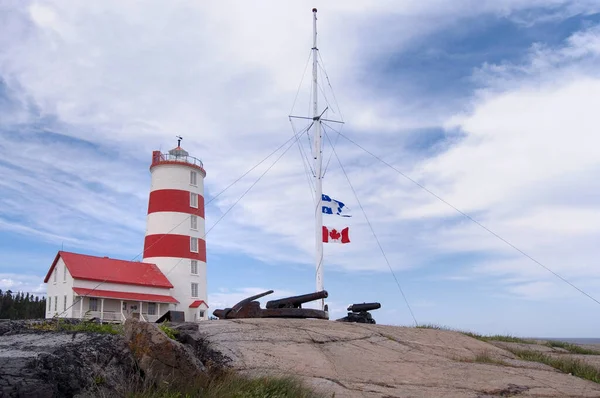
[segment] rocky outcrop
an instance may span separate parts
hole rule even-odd
[[[204,322],[197,326],[181,325],[180,339],[196,349],[197,355],[210,359],[215,366],[234,369],[252,376],[294,374],[328,396],[335,392],[335,397],[439,397],[474,398],[510,396],[521,397],[600,397],[600,384],[578,378],[558,371],[544,364],[520,360],[507,350],[456,332],[377,325],[345,323],[317,320],[270,319],[244,319]]]
[[[146,380],[150,380],[159,385],[171,384],[176,385],[189,383],[194,380],[205,376],[205,368],[201,361],[196,357],[190,348],[170,338],[154,324],[140,321],[132,318],[125,321],[125,339],[139,367],[142,371]]]
[[[9,397],[48,398],[53,397],[118,396],[132,383],[136,382],[134,361],[122,337],[117,335],[91,333],[47,331],[36,327],[45,324],[39,321],[0,322],[0,397]]]
[[[222,370],[233,370],[251,377],[267,375],[294,375],[329,398],[335,393],[335,397],[429,397],[479,398],[498,397],[600,397],[600,384],[584,380],[541,363],[521,360],[510,352],[518,348],[540,351],[550,356],[573,355],[563,349],[513,343],[486,343],[457,332],[304,319],[249,319],[206,321],[199,324],[183,323],[170,326],[179,331],[174,342],[155,324],[132,320],[127,321],[124,334],[116,335],[82,332],[58,331],[46,328],[42,321],[0,322],[0,397],[122,397],[150,386],[168,383],[182,390],[198,379],[210,380]],[[590,365],[600,365],[596,355],[576,355]]]

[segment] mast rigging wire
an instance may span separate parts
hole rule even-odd
[[[379,247],[391,273],[411,315],[416,326],[418,326],[418,323],[412,309],[400,284],[393,270],[386,254],[363,207],[354,188],[346,171],[335,149],[332,144],[326,129],[324,129],[325,134],[328,140],[332,146],[333,153],[334,153],[351,189],[364,216]]]
[[[206,202],[205,206],[209,204],[248,174],[261,164],[263,163],[291,141],[306,133],[304,132],[299,134],[301,135],[291,137],[264,158],[258,163],[244,173],[216,195]],[[98,283],[88,294],[80,295],[78,300],[74,301],[71,305],[57,315],[59,317],[65,314],[70,309],[83,300],[83,298],[88,297],[92,292],[96,290],[102,285],[108,281],[108,278]],[[176,225],[169,231],[154,242],[130,260],[133,261],[161,240],[167,235],[189,219],[191,215],[187,215],[180,223]],[[292,145],[283,152],[287,152]],[[218,222],[211,227],[212,230]],[[273,167],[273,163],[269,168]],[[278,160],[282,157],[280,156],[277,160]],[[221,217],[220,221],[224,217]],[[257,181],[253,184],[255,185]],[[207,233],[205,233],[206,238]]]
[[[439,196],[392,165],[371,152],[356,142],[340,132],[338,134],[384,164],[408,180],[457,212],[480,227],[536,264],[540,266],[587,297],[595,302],[600,305],[600,301],[558,274],[507,240],[491,230],[467,214],[451,204]]]

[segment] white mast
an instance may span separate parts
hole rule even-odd
[[[323,225],[322,204],[322,171],[321,122],[318,109],[317,61],[317,9],[313,7],[313,45],[312,49],[313,65],[313,104],[314,140],[315,148],[314,152],[315,166],[315,176],[316,180],[315,189],[315,221],[316,265],[316,290],[320,291],[324,290],[323,279],[323,246],[322,229]],[[324,299],[320,299],[320,309],[325,311],[325,306]]]

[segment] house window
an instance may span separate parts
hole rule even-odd
[[[66,264],[63,269],[63,282],[66,282],[67,270]]]
[[[64,296],[63,311],[65,311],[67,310],[67,295]]]
[[[98,309],[98,302],[97,298],[89,298],[89,310],[92,311],[97,311]]]
[[[122,305],[122,311],[127,311],[127,302],[123,302]]]
[[[197,275],[198,273],[198,261],[196,260],[191,260],[191,274],[193,274]]]
[[[196,297],[198,297],[198,283],[191,283],[191,296],[195,298]]]
[[[190,192],[190,207],[197,208],[198,208],[198,196],[196,193]]]
[[[55,313],[57,310],[57,306],[58,298],[59,297],[55,296],[54,305],[54,309]]]
[[[193,252],[197,253],[198,251],[198,239],[194,237],[190,237],[190,251]]]
[[[53,281],[55,283],[57,282],[57,278],[58,268],[57,266],[54,270]]]
[[[199,311],[199,316],[200,318],[204,318],[204,316],[205,312],[202,310]]]
[[[191,229],[196,230],[197,230],[197,216],[195,215],[191,215],[190,218],[190,225]]]
[[[156,315],[156,303],[148,303],[148,315]]]
[[[48,312],[52,311],[51,310],[51,305],[52,299],[51,301],[51,296],[49,296],[48,299]]]
[[[196,186],[197,184],[197,173],[194,171],[190,171],[190,184]]]

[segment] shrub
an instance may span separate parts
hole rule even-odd
[[[176,340],[176,336],[180,333],[178,331],[172,328],[166,323],[162,323],[159,325],[159,329],[163,331],[168,337],[174,340]]]

